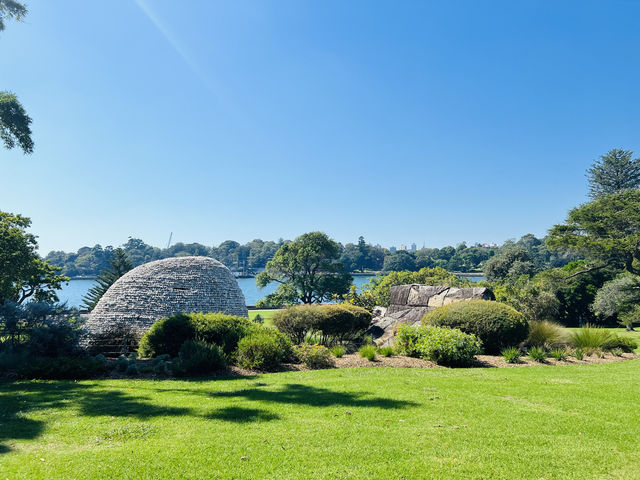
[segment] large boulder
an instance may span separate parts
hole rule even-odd
[[[391,287],[390,292],[390,304],[388,308],[376,306],[372,313],[372,321],[367,333],[371,335],[377,345],[384,346],[393,344],[397,325],[404,324],[419,326],[424,315],[438,307],[460,301],[474,299],[495,300],[492,291],[485,287],[467,288],[458,288],[452,287],[411,284]]]

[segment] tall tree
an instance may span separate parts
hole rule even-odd
[[[551,229],[547,238],[547,245],[551,248],[567,248],[582,254],[591,262],[584,272],[609,266],[635,274],[640,273],[640,190],[628,190],[601,197],[573,209],[569,213],[565,224],[556,225]]]
[[[121,248],[118,248],[113,251],[113,256],[109,262],[109,267],[101,272],[97,279],[97,285],[89,290],[83,299],[83,307],[91,312],[100,299],[113,283],[134,267],[129,260],[125,251]]]
[[[40,258],[37,252],[37,246],[36,236],[25,231],[32,224],[29,218],[0,211],[0,306],[7,301],[21,303],[31,297],[39,301],[53,302],[58,300],[56,290],[60,288],[62,283],[68,281],[67,277],[58,274],[60,267],[54,266]]]
[[[640,158],[632,158],[633,152],[629,150],[616,149],[612,149],[605,155],[601,156],[599,160],[595,161],[587,173],[590,197],[594,199],[606,195],[640,187]]]
[[[30,127],[32,121],[14,94],[6,91],[0,91],[0,138],[7,149],[11,149],[18,145],[26,155],[33,152],[33,142],[31,136],[32,133]],[[24,4],[13,0],[0,0],[0,31],[5,30],[5,20],[12,19],[19,21],[23,20],[27,13],[27,9]]]
[[[345,295],[348,291],[353,277],[347,273],[343,264],[339,261],[341,250],[340,245],[321,232],[312,232],[301,235],[292,242],[281,246],[273,258],[266,265],[266,270],[258,275],[255,283],[261,288],[274,281],[280,284],[276,292],[266,299],[277,297],[288,300],[288,303],[301,302],[306,304],[319,303],[332,299],[334,295]]]

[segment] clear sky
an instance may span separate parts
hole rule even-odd
[[[0,209],[31,217],[43,254],[52,249],[74,250],[84,245],[119,245],[132,235],[156,246],[165,246],[171,231],[175,241],[217,244],[227,239],[238,240],[292,238],[307,231],[322,230],[345,244],[363,234],[370,243],[439,246],[461,242],[499,242],[528,233],[542,235],[574,206],[586,200],[585,170],[596,157],[615,147],[640,151],[640,1],[561,1],[318,1],[100,0],[26,0],[30,11],[24,23],[9,22],[0,37],[0,89],[15,92],[33,119],[34,155],[0,149]]]

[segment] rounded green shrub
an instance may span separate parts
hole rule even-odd
[[[482,349],[481,343],[475,335],[465,333],[458,329],[427,326],[413,327],[406,325],[401,325],[398,330],[396,341],[397,348],[399,353],[429,360],[441,365],[450,366],[467,366],[473,362],[475,355],[481,353]]]
[[[225,356],[221,348],[217,345],[194,340],[186,340],[182,346],[179,353],[179,358],[174,362],[173,369],[175,375],[188,375],[205,374],[225,369],[227,364]]]
[[[237,316],[219,313],[210,313],[208,314],[198,313],[189,314],[196,332],[196,339],[206,343],[218,345],[223,350],[226,355],[230,355],[237,347],[239,341],[251,332],[255,328],[261,328],[258,324],[244,317]]]
[[[332,351],[321,345],[302,344],[294,347],[294,352],[297,358],[309,368],[312,369],[319,369],[330,368],[335,365],[333,358]]]
[[[367,345],[363,345],[359,350],[359,354],[364,358],[368,359],[370,361],[375,361],[376,359],[376,348],[374,345],[368,344]]]
[[[523,315],[510,306],[495,301],[479,300],[470,300],[457,302],[437,308],[423,317],[422,321],[423,325],[442,327],[456,328],[467,334],[475,334],[481,341],[486,354],[499,354],[503,349],[520,344],[526,339],[529,332],[529,325]]]
[[[307,335],[313,332],[317,327],[324,312],[320,306],[316,305],[297,305],[286,308],[275,313],[272,318],[273,325],[280,331],[288,336],[294,343],[299,344],[303,343]]]
[[[240,340],[236,354],[237,364],[244,368],[266,371],[276,369],[283,363],[292,358],[292,345],[288,337],[280,332],[266,328],[258,328]]]
[[[364,308],[345,303],[340,304],[332,304],[317,306],[323,313],[318,319],[315,329],[321,333],[326,343],[334,343],[348,340],[352,340],[366,331],[370,324],[371,320],[371,314]]]
[[[181,347],[187,339],[194,339],[196,334],[196,330],[188,314],[178,314],[160,320],[154,323],[151,328],[141,339],[139,345],[138,352],[141,357],[153,357],[158,355],[167,354],[173,357],[177,356]]]

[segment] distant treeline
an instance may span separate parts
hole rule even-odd
[[[455,247],[449,246],[441,248],[423,248],[413,252],[405,250],[392,251],[366,243],[363,237],[359,238],[357,243],[344,244],[341,260],[349,272],[417,270],[421,268],[440,266],[450,271],[461,272],[482,272],[487,261],[505,248],[512,248],[516,246],[528,252],[528,256],[538,269],[551,268],[564,265],[575,258],[564,255],[553,254],[545,246],[544,241],[528,233],[518,241],[510,240],[500,247],[468,246],[464,242]],[[139,239],[131,238],[121,246],[134,266],[164,258],[195,255],[212,257],[220,261],[232,270],[246,274],[252,274],[262,269],[280,247],[290,241],[281,239],[277,242],[256,239],[243,245],[235,241],[229,240],[223,242],[218,246],[209,247],[198,243],[177,243],[167,248],[152,247]],[[62,274],[72,277],[84,276],[91,277],[96,276],[107,267],[115,248],[111,246],[103,247],[99,244],[92,247],[83,247],[74,253],[52,251],[46,257],[51,263],[62,267]]]

